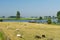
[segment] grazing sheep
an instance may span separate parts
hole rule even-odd
[[[45,35],[42,35],[43,38],[45,38]]]
[[[18,37],[22,38],[22,35],[21,34],[17,34],[17,38]]]
[[[42,38],[38,35],[37,35],[34,37],[39,39]]]

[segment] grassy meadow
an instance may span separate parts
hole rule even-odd
[[[3,34],[4,33],[0,32],[0,40],[4,40]]]
[[[60,40],[60,26],[59,25],[55,25],[45,24],[39,24],[41,23],[37,24],[39,23],[34,23],[22,22],[0,22],[0,28],[4,33],[10,40]],[[22,37],[17,37],[17,34],[19,34],[23,37],[21,38]],[[36,38],[36,35],[40,37],[42,38]],[[45,37],[42,37],[42,35],[45,35]],[[18,30],[17,31],[17,29],[18,29]],[[1,38],[1,37],[0,36],[0,38]]]

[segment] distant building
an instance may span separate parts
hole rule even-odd
[[[44,16],[44,19],[48,19],[48,16]]]

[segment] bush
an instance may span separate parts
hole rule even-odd
[[[0,19],[0,23],[1,22],[4,20]]]
[[[45,35],[42,35],[43,38],[45,38]]]
[[[40,16],[39,19],[40,20],[44,19]]]
[[[42,38],[38,35],[36,35],[35,38],[39,39]]]
[[[47,23],[49,24],[53,23],[51,21],[51,19],[48,19]]]

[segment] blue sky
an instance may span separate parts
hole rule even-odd
[[[17,11],[20,11],[21,15],[21,16],[25,17],[36,16],[56,16],[58,10],[59,12],[60,8],[60,0],[0,0],[0,16],[7,16],[5,17],[10,16],[12,16],[10,15],[15,16]]]

